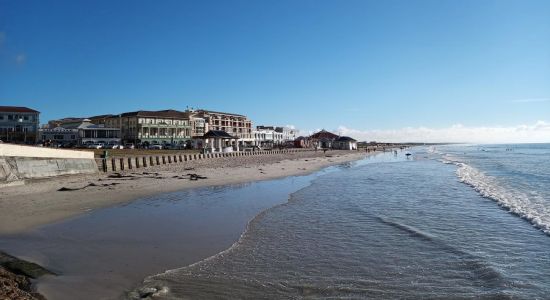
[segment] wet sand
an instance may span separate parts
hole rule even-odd
[[[325,154],[318,152],[310,152],[248,157],[236,157],[191,161],[184,164],[157,166],[123,174],[131,177],[111,178],[104,174],[85,176],[67,176],[35,181],[22,186],[5,187],[0,190],[0,235],[20,232],[80,215],[92,210],[128,202],[132,200],[160,193],[207,186],[216,186],[277,178],[294,175],[306,174],[327,166],[358,159],[365,156],[365,152],[349,151],[330,151]],[[190,173],[207,177],[207,179],[189,180]],[[80,190],[58,191],[63,188]]]
[[[285,178],[273,181],[265,180],[309,173],[330,165],[345,163],[365,157],[365,153],[332,151],[325,155],[321,152],[279,157],[269,156],[257,158],[204,160],[182,165],[163,166],[134,173],[125,173],[116,179],[105,176],[68,177],[34,182],[27,186],[7,188],[0,198],[0,249],[42,265],[61,275],[57,277],[43,277],[38,282],[38,291],[50,299],[111,299],[132,288],[147,276],[196,262],[226,249],[239,238],[249,220],[263,210],[286,201],[289,194],[307,184],[312,179],[307,176]],[[189,180],[189,173],[200,174],[208,179]],[[71,191],[58,191],[61,187]]]
[[[287,201],[290,194],[306,186],[315,175],[305,175],[265,181],[214,187],[207,187],[157,195],[138,200],[131,203],[103,209],[59,223],[44,226],[32,231],[0,238],[0,247],[15,255],[39,262],[60,275],[40,277],[37,284],[38,291],[49,299],[113,299],[136,287],[147,276],[188,265],[216,254],[228,248],[237,241],[249,222],[260,212]]]

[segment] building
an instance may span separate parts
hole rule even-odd
[[[263,148],[272,148],[282,146],[284,143],[283,137],[283,133],[276,130],[276,127],[272,126],[257,126],[255,131],[253,131],[254,139],[253,145]]]
[[[59,127],[51,128],[47,127],[45,128],[39,129],[39,138],[41,142],[45,145],[57,146],[62,147],[67,147],[74,146],[78,145],[78,139],[79,135],[78,133],[78,129],[74,128],[69,128]]]
[[[121,136],[120,129],[118,128],[107,127],[103,124],[94,124],[92,123],[87,119],[75,128],[78,130],[78,145],[98,144],[111,145],[121,145]]]
[[[308,137],[300,136],[296,138],[293,143],[295,148],[311,148],[312,146],[310,139]]]
[[[78,123],[72,122],[66,122],[61,126],[53,128],[46,128],[40,129],[40,137],[42,142],[49,145],[62,147],[83,146],[91,144],[119,145],[121,141],[119,128],[115,128],[107,127],[103,124],[94,124],[88,119],[82,119],[82,121]],[[56,120],[48,122],[50,124],[56,124]]]
[[[210,130],[199,138],[204,140],[204,148],[206,152],[215,153],[217,152],[222,153],[232,152],[235,151],[239,151],[238,137],[232,136],[226,132],[222,130]]]
[[[19,143],[32,144],[36,143],[38,137],[39,123],[39,116],[40,112],[26,107],[8,106],[0,106],[0,140],[6,142]]]
[[[164,145],[179,145],[184,146],[191,141],[192,128],[189,119],[189,115],[183,112],[172,110],[150,111],[141,111],[129,112],[124,113],[119,116],[115,116],[105,119],[106,126],[120,128],[121,133],[121,137],[124,143],[132,143],[138,145],[140,144],[146,146],[155,144]]]
[[[333,143],[339,136],[323,129],[323,130],[313,134],[309,137],[313,147],[316,148],[329,149],[333,148]]]
[[[333,145],[333,149],[346,150],[357,150],[357,141],[354,139],[350,137],[345,136],[341,136],[334,140]]]
[[[287,144],[291,143],[295,141],[298,130],[295,129],[290,127],[276,127],[275,130],[277,132],[282,133],[282,139],[285,144]]]
[[[198,118],[203,119],[205,124],[205,132],[212,130],[222,130],[228,133],[229,135],[238,139],[239,147],[243,147],[252,146],[254,142],[254,138],[252,130],[252,122],[246,116],[238,114],[212,111],[199,109],[186,111],[192,115],[191,119]],[[198,133],[194,137],[201,137]]]

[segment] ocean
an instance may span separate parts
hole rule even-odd
[[[517,145],[451,145],[413,148],[408,158],[403,150],[395,154],[390,152],[334,168],[315,177],[306,185],[291,194],[288,201],[265,210],[251,219],[239,240],[226,250],[193,264],[148,277],[140,288],[128,294],[128,298],[137,297],[137,290],[153,294],[160,299],[204,299],[217,298],[240,299],[361,299],[366,298],[389,299],[461,299],[470,298],[493,299],[549,299],[550,292],[550,144]],[[254,196],[260,201],[267,194],[259,193]]]

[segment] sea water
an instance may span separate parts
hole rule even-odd
[[[225,251],[197,263],[146,278],[141,288],[151,288],[160,299],[197,299],[220,298],[247,299],[330,298],[359,299],[364,298],[453,299],[472,298],[495,299],[549,299],[550,289],[550,145],[457,145],[414,148],[409,159],[402,152],[388,153],[375,160],[365,160],[316,177],[309,185],[292,194],[288,202],[263,211],[252,220],[238,242]],[[131,292],[127,297],[136,297],[138,292]]]

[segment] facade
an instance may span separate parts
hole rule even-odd
[[[78,129],[73,128],[54,127],[56,128],[43,128],[39,130],[39,138],[43,144],[47,145],[48,144],[54,146],[74,146],[78,145]]]
[[[39,122],[39,116],[40,112],[26,107],[6,106],[0,106],[0,140],[7,142],[31,144],[35,144],[38,138]]]
[[[292,142],[297,138],[296,135],[298,130],[288,127],[276,127],[275,130],[277,132],[282,133],[282,139],[284,143],[287,143]]]
[[[94,124],[86,120],[77,127],[78,133],[78,145],[97,144],[99,143],[107,145],[119,145],[121,142],[120,129],[118,128],[105,127],[105,125],[101,124]]]
[[[121,141],[119,128],[114,128],[106,127],[102,124],[92,124],[89,119],[83,119],[80,123],[66,122],[63,126],[59,126],[54,128],[46,128],[40,129],[40,138],[43,143],[48,145],[64,147],[78,146],[82,146],[90,144],[96,144],[101,143],[107,145],[118,145]],[[55,120],[48,123],[55,124]]]
[[[272,126],[257,126],[253,132],[254,136],[254,140],[253,145],[263,148],[272,148],[281,146],[284,144],[283,133],[276,130],[276,127]]]
[[[188,114],[174,110],[163,110],[159,111],[139,111],[123,113],[119,116],[115,116],[106,119],[105,124],[109,127],[115,127],[120,128],[121,133],[121,137],[124,143],[142,144],[146,146],[155,144],[186,145],[191,139],[192,129],[190,123]]]
[[[294,141],[294,147],[299,148],[311,148],[312,146],[311,142],[309,138],[302,136],[298,136]]]
[[[334,149],[345,150],[357,150],[357,141],[354,139],[350,137],[345,136],[341,136],[336,139],[333,143],[333,147]]]
[[[254,142],[254,138],[252,130],[252,123],[246,116],[238,114],[219,112],[199,109],[186,111],[191,114],[193,118],[200,118],[204,119],[205,125],[205,132],[212,130],[222,130],[234,137],[238,138],[239,147],[252,146]]]

